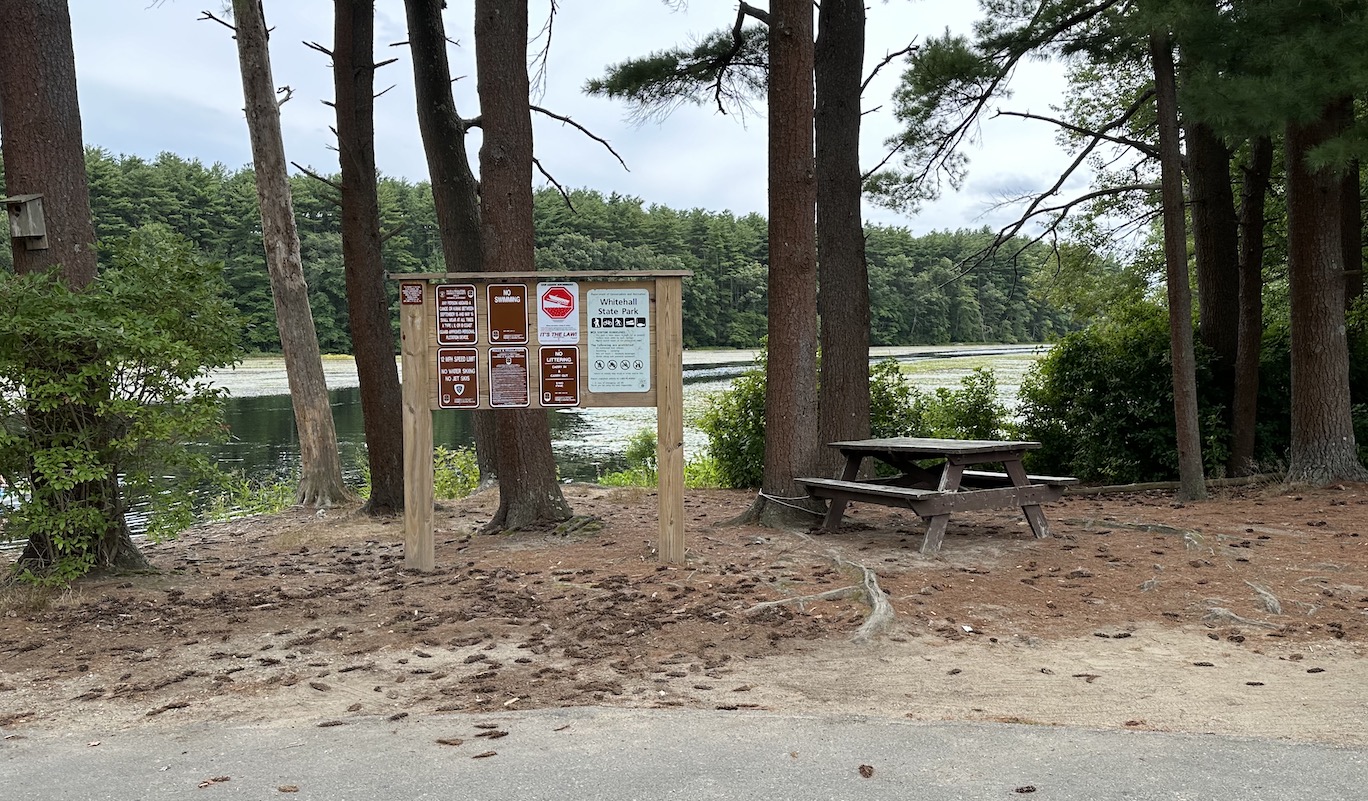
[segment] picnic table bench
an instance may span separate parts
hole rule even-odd
[[[822,525],[825,530],[836,530],[849,502],[858,502],[907,507],[929,522],[921,553],[931,555],[939,551],[950,515],[955,512],[1019,506],[1037,539],[1051,536],[1040,504],[1058,500],[1064,487],[1078,482],[1074,477],[1027,475],[1021,460],[1026,451],[1041,447],[1039,442],[897,437],[830,443],[847,458],[840,478],[797,478],[811,497],[829,500],[829,508]],[[865,458],[877,459],[901,471],[893,477],[859,479],[860,469]],[[966,468],[1001,463],[1003,471]],[[922,466],[928,459],[938,462],[930,468]]]

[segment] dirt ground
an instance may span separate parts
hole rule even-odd
[[[688,561],[680,568],[655,560],[656,497],[645,490],[566,485],[574,510],[598,521],[570,532],[475,533],[496,508],[492,492],[444,505],[437,514],[437,571],[423,574],[402,569],[402,523],[367,519],[346,508],[198,526],[176,540],[146,548],[157,574],[88,580],[45,600],[15,589],[0,597],[0,736],[15,737],[32,728],[87,732],[196,720],[336,726],[364,716],[401,719],[447,711],[494,712],[551,706],[596,705],[764,710],[1239,734],[1360,745],[1367,744],[1368,484],[1293,491],[1276,486],[1226,490],[1204,503],[1177,504],[1167,492],[1070,496],[1045,508],[1055,537],[1035,541],[1018,511],[974,512],[952,518],[940,558],[919,555],[924,523],[908,510],[854,506],[841,532],[817,536],[723,523],[745,509],[753,496],[739,491],[690,491],[686,498]],[[870,611],[857,568],[839,567],[836,557],[871,569],[896,612],[892,624],[867,643],[851,641]],[[853,587],[838,598],[756,606]]]

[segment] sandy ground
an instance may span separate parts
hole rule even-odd
[[[924,525],[913,513],[875,506],[855,506],[838,534],[818,535],[722,524],[750,504],[747,492],[691,491],[686,498],[689,555],[683,568],[655,560],[655,495],[645,491],[573,485],[564,488],[576,511],[596,521],[572,531],[543,530],[490,536],[474,533],[491,515],[498,498],[487,492],[438,509],[438,570],[423,575],[402,568],[402,525],[343,510],[286,514],[197,527],[171,542],[147,547],[156,574],[89,579],[51,596],[11,588],[0,595],[0,733],[147,727],[170,721],[309,722],[332,727],[356,718],[584,705],[745,709],[1236,734],[1357,745],[1368,744],[1368,660],[1364,659],[1368,586],[1368,485],[1292,491],[1277,486],[1231,490],[1202,503],[1176,504],[1166,492],[1069,497],[1047,508],[1055,537],[1036,541],[1017,512],[971,512],[953,518],[939,558],[918,554]],[[872,570],[896,613],[891,624],[868,643],[851,640],[870,612],[857,569],[839,566],[837,558]],[[833,598],[760,606],[822,593]]]

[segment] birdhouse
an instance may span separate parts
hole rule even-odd
[[[3,198],[0,202],[4,202],[8,215],[11,238],[23,240],[27,250],[40,250],[48,248],[42,198],[42,194],[25,194]]]

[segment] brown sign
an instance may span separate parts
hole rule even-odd
[[[478,351],[473,348],[439,348],[437,352],[438,407],[451,409],[474,408],[479,405],[478,378]]]
[[[422,305],[424,300],[423,296],[424,290],[424,285],[420,282],[400,282],[400,301],[402,305]]]
[[[541,347],[540,352],[540,368],[542,396],[541,401],[544,407],[571,407],[579,405],[579,384],[578,349],[574,347]]]
[[[439,345],[475,344],[477,340],[476,311],[476,286],[467,284],[446,284],[436,286],[436,314],[437,340]]]
[[[502,344],[522,344],[528,342],[528,322],[527,287],[523,284],[490,284],[487,289],[488,295],[489,341],[491,345]]]
[[[528,350],[524,347],[490,347],[489,352],[489,403],[492,408],[516,408],[529,406],[529,391]]]

